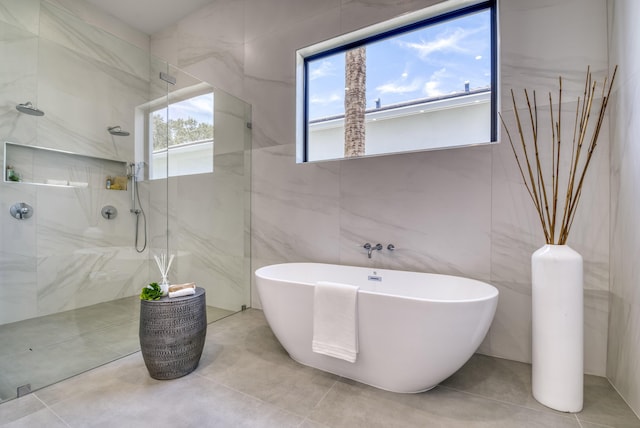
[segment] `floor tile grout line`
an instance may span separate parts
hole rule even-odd
[[[237,389],[229,385],[199,373],[193,373],[200,378],[213,383],[217,385],[228,389],[231,391],[235,392],[264,404],[275,407],[279,410],[298,417],[303,418],[303,422],[306,418],[305,416],[291,411],[280,406],[274,403],[269,402],[261,398],[248,393]]]
[[[541,409],[532,408],[525,405],[510,402],[471,392],[443,385],[437,385],[439,387],[474,396],[490,400],[496,402],[515,406],[538,412],[547,414],[551,414],[568,418],[575,417],[578,422],[580,427],[583,427],[582,422],[587,423],[595,425],[604,428],[612,428],[610,425],[602,424],[595,422],[580,419],[579,413],[569,413],[561,412],[553,410]]]
[[[502,404],[514,406],[541,413],[546,414],[550,414],[560,416],[569,419],[573,416],[577,417],[575,413],[568,414],[551,410],[533,408],[525,405],[506,401],[498,399],[488,396],[459,389],[448,386],[438,385],[439,388],[443,388],[458,392],[488,400]]]
[[[34,392],[33,395],[36,399],[42,403],[45,407],[47,409],[57,418],[62,422],[65,426],[70,428],[71,426],[59,415],[44,401]]]
[[[309,417],[313,410],[317,409],[320,405],[334,388],[337,384],[339,380],[341,377],[336,378],[331,385],[316,404],[313,406],[304,418],[305,419],[301,422],[300,427],[305,421],[309,421],[316,422],[309,418]]]

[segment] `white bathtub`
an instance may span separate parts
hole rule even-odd
[[[255,273],[257,287],[267,322],[282,345],[292,358],[302,364],[393,392],[414,393],[429,390],[458,370],[474,353],[486,335],[494,316],[498,299],[498,290],[491,285],[475,280],[452,276],[312,263],[286,263],[259,268]],[[312,352],[313,312],[314,285],[318,280],[358,285],[358,331],[359,351],[356,362],[352,363]],[[370,276],[380,277],[382,281],[368,280]]]

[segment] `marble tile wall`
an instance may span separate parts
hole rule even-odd
[[[636,268],[638,255],[640,251],[640,184],[640,150],[638,143],[640,136],[640,114],[638,107],[640,96],[640,32],[637,23],[640,18],[640,4],[632,0],[618,0],[609,2],[609,36],[610,64],[619,64],[620,68],[616,93],[612,102],[610,135],[612,143],[610,164],[611,172],[611,296],[609,320],[609,340],[607,364],[607,375],[621,394],[636,413],[640,414],[640,320],[640,274]]]
[[[66,9],[49,2],[36,0],[10,1],[0,5],[0,50],[3,60],[3,72],[0,78],[0,139],[4,164],[4,141],[73,152],[120,162],[103,161],[88,157],[71,157],[48,151],[27,150],[27,158],[16,149],[6,158],[12,161],[26,160],[18,171],[24,179],[42,183],[48,178],[60,178],[87,183],[87,187],[71,188],[0,182],[0,277],[0,324],[89,305],[102,301],[136,294],[148,275],[148,262],[132,249],[134,218],[129,214],[130,192],[105,190],[106,175],[126,175],[125,162],[133,160],[133,137],[113,137],[106,131],[108,126],[117,124],[133,132],[133,108],[147,100],[149,91],[149,62],[138,48],[80,20]],[[10,206],[16,202],[28,202],[34,209],[34,217],[20,222],[8,215]],[[15,104],[31,101],[46,113],[44,117],[27,116],[16,112]],[[107,222],[99,212],[104,205],[114,205],[120,214]]]
[[[19,115],[14,108],[16,104],[36,99],[37,65],[39,1],[21,1],[3,2],[0,6],[0,55],[4,58],[15,58],[15,61],[3,61],[3,77],[0,81],[0,98],[3,106],[0,110],[0,133],[3,137],[0,152],[4,161],[4,140],[9,140],[30,142],[36,139],[36,117]],[[36,236],[35,223],[25,223],[15,224],[9,215],[0,217],[0,300],[3,304],[0,313],[0,324],[23,317],[31,317],[37,315]],[[11,205],[19,200],[34,205],[36,198],[35,189],[24,189],[0,180],[0,212],[8,213]]]
[[[494,324],[480,350],[484,353],[521,361],[530,361],[530,256],[544,241],[507,144],[491,146],[302,165],[295,164],[295,49],[438,2],[433,0],[355,0],[307,1],[221,0],[151,38],[151,52],[170,59],[178,59],[186,70],[251,103],[253,112],[252,191],[252,269],[277,262],[310,261],[376,266],[461,275],[490,281],[500,289],[501,298]],[[555,91],[558,74],[565,76],[567,93],[574,94],[582,84],[587,64],[600,76],[607,72],[607,3],[601,0],[540,1],[512,0],[500,2],[500,29],[501,33],[500,84],[504,112],[510,110],[506,91],[534,88],[543,93]],[[609,266],[609,143],[604,131],[569,243],[585,257],[585,367],[587,372],[604,376],[606,364]],[[367,241],[393,242],[399,249],[393,253],[379,253],[370,261],[360,246]],[[220,26],[213,26],[204,16],[227,17]],[[236,47],[244,42],[244,55],[239,59]],[[259,296],[253,290],[253,306],[260,307]],[[225,28],[244,29],[244,36],[235,30],[226,35]]]

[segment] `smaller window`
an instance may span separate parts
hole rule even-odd
[[[496,85],[497,73],[495,1],[468,0],[444,3],[297,51],[297,128],[298,162],[305,162],[472,145],[496,141]]]
[[[204,94],[195,96],[172,103],[166,107],[154,110],[149,113],[150,143],[150,179],[159,179],[168,177],[208,173],[213,172],[214,146],[214,92],[208,92]]]

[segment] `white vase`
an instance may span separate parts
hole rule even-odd
[[[543,405],[559,411],[568,412],[580,412],[583,406],[583,368],[584,364],[583,337],[583,260],[581,255],[566,245],[545,245],[532,254],[532,390],[534,398]]]

